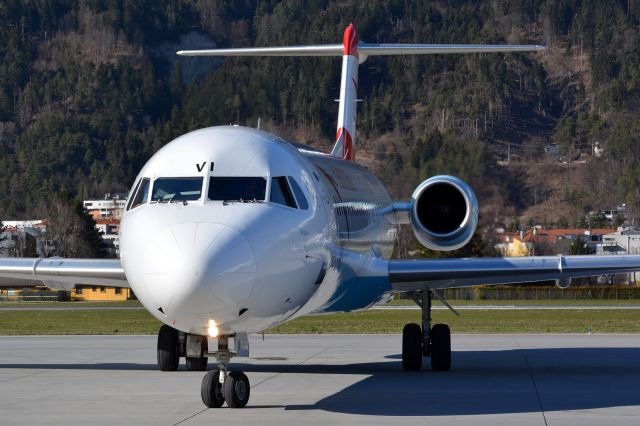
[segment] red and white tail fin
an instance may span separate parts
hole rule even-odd
[[[355,158],[356,119],[357,107],[358,77],[358,66],[365,61],[368,56],[391,55],[464,53],[519,52],[542,50],[545,46],[533,45],[479,45],[417,44],[368,44],[359,42],[355,26],[351,23],[344,31],[343,44],[299,46],[216,49],[180,51],[176,54],[183,56],[342,56],[343,58],[336,143],[330,155],[353,161]]]
[[[358,52],[358,37],[355,25],[351,24],[345,29],[343,40],[343,56],[341,80],[338,118],[336,138],[336,142],[332,151],[331,155],[342,158],[346,160],[355,161],[355,155],[356,118],[357,110],[358,78],[359,55]]]

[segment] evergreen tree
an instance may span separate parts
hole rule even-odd
[[[569,255],[583,255],[590,254],[593,252],[589,248],[583,237],[579,236],[569,245]]]
[[[597,144],[605,149],[602,160],[614,176],[599,189],[571,179],[571,188],[549,188],[541,198],[558,197],[562,208],[568,205],[566,193],[574,189],[591,194],[597,204],[627,202],[631,216],[640,216],[640,114],[640,9],[626,2],[528,0],[436,2],[323,2],[219,1],[168,0],[100,1],[45,0],[36,2],[5,2],[0,9],[0,190],[4,212],[16,217],[29,216],[39,202],[52,202],[63,188],[88,196],[127,189],[147,158],[172,139],[195,128],[232,123],[254,126],[259,117],[273,132],[292,138],[300,136],[325,148],[335,136],[335,107],[331,101],[339,92],[340,63],[335,58],[268,58],[186,59],[173,56],[175,43],[196,30],[207,46],[236,46],[334,43],[350,19],[355,20],[363,41],[398,43],[548,43],[554,54],[454,55],[370,58],[360,68],[359,96],[364,100],[358,117],[359,147],[395,198],[402,198],[422,179],[437,173],[458,174],[472,183],[480,199],[510,207],[504,217],[519,215],[540,193],[525,173],[500,171],[495,162],[508,158],[525,160],[528,166],[543,160],[542,146],[556,140],[567,159],[581,159]],[[575,205],[567,215],[574,218],[584,205]],[[505,210],[496,205],[491,214]]]

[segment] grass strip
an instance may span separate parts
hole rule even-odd
[[[595,333],[640,333],[640,315],[637,310],[531,310],[518,311],[489,310],[485,311],[464,311],[460,318],[447,311],[433,311],[433,323],[443,322],[450,325],[453,333],[586,333],[590,326]],[[0,335],[43,335],[60,334],[69,335],[98,334],[156,334],[161,324],[146,311],[71,311],[0,311]],[[355,313],[303,317],[267,331],[267,333],[347,334],[354,333],[401,333],[404,323],[420,321],[420,311],[367,311]]]
[[[0,334],[5,335],[82,335],[91,334],[106,335],[156,334],[161,324],[145,310],[129,310],[125,311],[117,310],[76,311],[72,310],[60,311],[0,311]]]
[[[640,333],[640,315],[637,310],[531,310],[517,311],[490,310],[484,311],[464,311],[459,318],[449,311],[432,311],[432,323],[448,323],[453,333],[587,333],[590,327],[594,333]],[[327,316],[303,317],[269,331],[275,333],[400,333],[405,323],[412,322],[420,323],[420,311],[404,311],[373,311]]]
[[[75,301],[71,302],[43,301],[32,301],[10,302],[0,302],[0,311],[4,308],[29,307],[54,307],[58,308],[67,307],[72,308],[77,307],[81,307],[85,308],[90,307],[142,307],[142,304],[136,300],[130,300],[128,301]]]
[[[455,299],[446,300],[453,306],[478,306],[525,305],[529,306],[534,305],[548,306],[577,305],[593,306],[602,305],[640,305],[640,299],[568,299],[529,300],[525,299],[489,300],[477,300]],[[142,304],[136,300],[131,300],[127,301],[84,301],[62,302],[40,301],[0,302],[0,311],[4,308],[27,307],[98,307],[142,307]],[[396,306],[416,306],[412,300],[396,298],[387,305]],[[433,300],[433,305],[443,305],[437,300]]]
[[[541,299],[537,300],[519,299],[487,300],[475,300],[451,299],[446,301],[453,306],[496,306],[511,305],[518,306],[522,305],[531,306],[537,305],[544,306],[583,306],[614,305],[640,305],[640,299],[568,299]],[[396,298],[386,305],[399,306],[415,306],[415,303],[409,299],[402,299]],[[441,306],[442,303],[434,299],[432,304]]]

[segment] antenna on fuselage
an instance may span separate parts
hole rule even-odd
[[[358,66],[370,56],[464,53],[522,52],[543,50],[545,46],[537,45],[472,45],[438,44],[369,44],[359,42],[355,25],[351,24],[345,30],[342,44],[277,47],[262,47],[219,49],[193,50],[178,51],[177,54],[183,56],[343,56],[336,141],[331,155],[340,158],[353,161],[355,157],[355,149],[358,78]]]

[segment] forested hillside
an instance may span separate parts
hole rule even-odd
[[[640,215],[640,67],[640,1],[557,0],[453,1],[348,1],[60,0],[3,0],[0,9],[0,219],[30,216],[41,203],[63,190],[84,198],[128,189],[141,166],[160,147],[182,133],[205,126],[234,123],[255,127],[259,118],[266,129],[308,144],[330,148],[335,132],[340,61],[334,58],[277,58],[199,59],[175,57],[174,50],[207,47],[339,43],[345,26],[354,21],[363,41],[409,43],[539,43],[549,48],[537,54],[448,55],[371,58],[360,67],[360,107],[357,157],[380,175],[396,198],[406,198],[420,180],[437,173],[457,174],[477,189],[484,223],[526,221],[576,223],[587,210],[628,202],[635,216]],[[545,156],[544,147],[557,142],[560,158]],[[595,144],[604,150],[601,157],[591,156]]]

